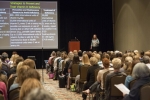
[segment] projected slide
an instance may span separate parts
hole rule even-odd
[[[48,49],[57,49],[58,47],[58,32],[57,7],[57,2],[55,1],[44,1],[46,2],[40,1],[0,1],[0,49],[43,49],[41,48]]]

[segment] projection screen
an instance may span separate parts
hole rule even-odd
[[[58,12],[57,1],[0,1],[0,49],[46,49],[58,49]]]

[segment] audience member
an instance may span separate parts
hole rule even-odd
[[[127,70],[128,72],[128,74],[126,75],[128,75],[125,80],[125,85],[128,89],[129,87],[129,83],[133,80],[132,73],[134,67],[138,62],[139,64],[139,60],[134,60],[131,65],[132,66],[129,66]]]
[[[4,100],[8,100],[7,97],[7,88],[5,83],[1,81],[0,82],[0,92],[2,92],[3,97],[4,95]]]
[[[35,88],[37,89],[32,89],[30,93],[29,91],[29,93],[25,98],[24,100],[56,100],[54,96],[50,93],[48,93],[50,92],[40,88]]]
[[[23,61],[23,65],[26,65],[30,67],[31,68],[35,69],[35,65],[36,67],[35,62],[35,61],[31,59],[27,59]]]
[[[99,69],[98,63],[98,59],[94,57],[91,57],[90,60],[91,65],[93,65],[88,69],[87,76],[87,80],[86,78],[87,81],[84,86],[83,89],[84,90],[88,89],[95,81],[95,76],[96,78],[95,74],[95,71],[98,67]],[[86,100],[87,96],[86,94],[82,93],[82,96],[83,100]]]
[[[148,56],[143,56],[143,63],[145,63],[150,70],[150,57]]]
[[[114,70],[114,71],[108,74],[107,73],[105,84],[105,99],[108,100],[109,100],[110,92],[110,85],[111,87],[110,83],[111,77],[118,75],[127,75],[125,73],[121,72],[120,71],[120,70],[122,63],[120,59],[118,58],[114,58],[112,61],[113,66]]]
[[[108,58],[103,58],[103,61],[102,62],[104,66],[104,69],[99,71],[97,77],[97,81],[93,84],[90,86],[90,88],[82,92],[87,94],[91,93],[96,92],[96,96],[95,94],[96,100],[97,100],[98,97],[99,99],[99,95],[100,91],[103,91],[104,89],[104,83],[106,83],[102,80],[104,80],[103,74],[109,71],[109,66],[110,62]]]
[[[10,67],[7,63],[8,54],[5,52],[3,53],[2,54],[2,59],[1,57],[2,63],[2,71],[4,71],[4,72],[7,76],[8,79],[10,75]]]
[[[24,59],[20,56],[17,56],[13,62],[13,66],[14,67],[10,68],[10,74],[16,74],[16,70],[17,66],[19,63],[20,61],[21,63]]]
[[[28,94],[30,92],[32,92],[30,91],[37,88],[41,88],[42,90],[43,87],[39,80],[38,80],[34,78],[29,78],[25,80],[22,85],[20,91],[19,96],[19,100],[23,100]]]
[[[143,63],[137,63],[134,67],[133,69],[132,76],[134,79],[138,79],[137,80],[134,84],[129,93],[130,94],[123,94],[124,98],[123,100],[140,100],[140,91],[141,85],[142,87],[145,83],[146,84],[150,82],[150,76],[149,78],[150,74],[150,71],[148,67]]]

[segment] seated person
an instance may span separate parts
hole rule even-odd
[[[54,96],[50,93],[49,92],[49,91],[44,90],[46,89],[37,88],[36,89],[32,89],[30,93],[29,91],[29,93],[25,98],[24,100],[56,100]]]
[[[125,85],[128,89],[129,87],[129,83],[133,80],[132,73],[134,67],[138,62],[139,64],[139,60],[133,60],[132,65],[128,67],[130,68],[127,69],[128,75],[125,80]]]
[[[35,78],[27,78],[23,83],[20,90],[19,96],[19,100],[24,100],[24,98],[29,94],[27,93],[31,92],[32,89],[34,89],[38,88],[43,89],[43,87],[39,80],[38,80]],[[38,93],[38,95],[39,95],[39,94]]]
[[[147,68],[146,64],[142,63],[137,63],[134,67],[133,69],[132,76],[135,80],[136,79],[138,80],[136,81],[131,89],[129,94],[123,94],[124,98],[123,100],[140,100],[140,88],[144,85],[150,82],[150,76],[149,78],[150,74],[150,71],[148,67]]]
[[[10,90],[14,89],[18,87],[21,87],[25,79],[30,78],[35,78],[39,80],[40,82],[40,74],[35,70],[37,69],[33,69],[26,65],[23,65],[21,68],[17,69],[17,77],[15,81],[14,80],[14,84],[12,84],[9,91],[12,91]]]
[[[87,77],[86,81],[87,81],[84,85],[83,90],[89,89],[89,88],[95,81],[95,76],[96,78],[95,74],[95,70],[99,68],[98,61],[98,59],[94,57],[92,57],[90,58],[91,68],[90,66],[87,73]],[[86,100],[87,96],[86,94],[82,93],[82,96],[83,100]]]
[[[88,93],[96,92],[96,98],[98,98],[98,95],[100,91],[103,91],[104,90],[104,82],[103,81],[104,79],[103,79],[103,75],[104,73],[109,71],[110,62],[108,58],[103,58],[102,62],[104,66],[104,69],[103,70],[101,70],[98,72],[98,75],[97,75],[97,81],[90,88],[82,92],[86,93],[87,95]],[[98,87],[99,85],[100,87]],[[97,87],[98,87],[98,88]]]
[[[109,100],[110,92],[110,87],[111,87],[110,83],[111,77],[118,75],[127,75],[125,73],[121,72],[120,71],[120,70],[122,63],[120,59],[118,58],[114,58],[112,61],[113,66],[114,70],[114,71],[108,74],[107,75],[105,81],[105,100]]]

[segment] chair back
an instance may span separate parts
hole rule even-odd
[[[104,73],[103,76],[103,84],[105,90],[105,81],[106,77],[109,72],[110,71],[108,71]]]
[[[64,71],[65,65],[65,61],[63,61],[62,64],[62,71]]]
[[[80,80],[82,81],[86,81],[87,73],[88,70],[90,66],[88,65],[82,65],[80,69]]]
[[[8,90],[9,92],[10,87],[14,82],[14,81],[17,76],[18,75],[13,75],[12,77],[8,79]]]
[[[150,91],[150,83],[143,85],[140,90],[140,100],[149,100],[150,98],[150,93],[149,95]]]
[[[122,97],[123,96],[121,91],[114,86],[116,84],[124,83],[125,81],[126,76],[124,75],[118,75],[111,77],[110,84],[110,96],[115,97]]]
[[[138,80],[135,79],[133,80],[129,83],[129,88],[131,91],[131,89],[136,81]]]
[[[102,69],[99,68],[95,69],[95,81],[97,81],[97,77],[99,70],[100,70]]]
[[[22,87],[19,87],[10,91],[9,92],[8,96],[9,100],[18,100],[19,99],[19,95],[20,89]]]
[[[77,77],[75,76],[79,75],[79,64],[73,64],[72,66],[71,73],[71,77]]]
[[[3,94],[0,93],[0,100],[5,100]]]

